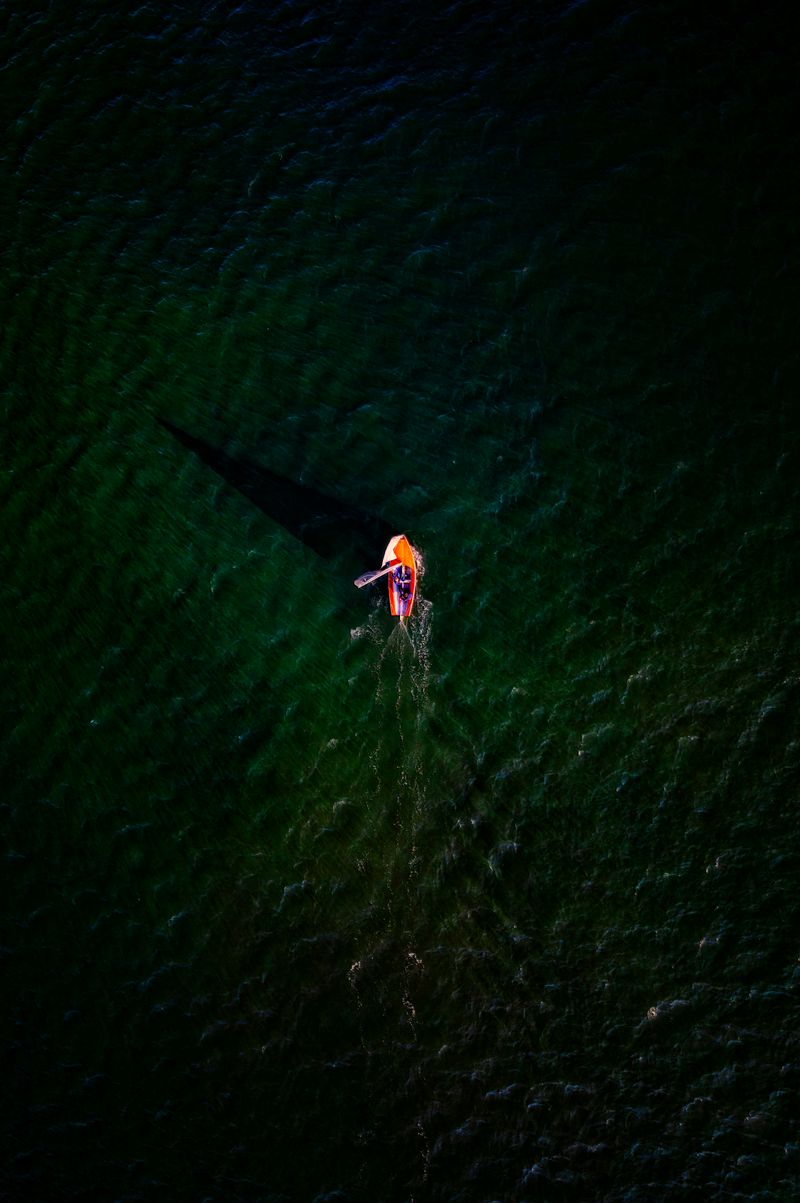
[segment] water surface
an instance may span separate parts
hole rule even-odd
[[[732,5],[724,20],[683,4],[584,3],[320,6],[289,0],[279,5],[40,5],[5,21],[2,296],[4,573],[2,994],[5,1038],[2,1198],[372,1203],[789,1199],[798,1193],[797,1092],[798,497],[795,64],[775,6]],[[404,630],[389,617],[383,584],[357,592],[352,577],[380,563],[385,529],[406,531],[421,557],[419,612]],[[334,539],[307,538],[311,504],[342,520]],[[249,488],[220,468],[247,464]]]

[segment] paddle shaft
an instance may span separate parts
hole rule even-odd
[[[381,569],[367,572],[355,579],[354,583],[356,587],[361,588],[369,584],[392,571],[394,567],[401,563],[400,559],[395,559],[384,565]]]

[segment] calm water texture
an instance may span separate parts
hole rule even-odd
[[[729,3],[725,17],[680,0],[429,4],[52,3],[2,12],[2,504],[2,1102],[0,1196],[5,1200],[176,1200],[260,1203],[483,1203],[791,1200],[799,1194],[798,845],[798,296],[796,58],[776,5]],[[404,631],[389,617],[383,584],[357,592],[352,577],[380,563],[385,529],[408,533],[422,566],[418,614]]]

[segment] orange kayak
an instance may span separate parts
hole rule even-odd
[[[391,613],[401,619],[410,616],[414,604],[416,585],[416,565],[412,546],[404,534],[393,537],[387,546],[383,559],[384,565],[392,561],[399,561],[388,575],[388,589]]]

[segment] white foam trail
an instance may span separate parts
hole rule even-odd
[[[386,603],[374,607],[365,623],[351,631],[351,639],[367,639],[377,649],[371,665],[376,678],[373,716],[374,726],[364,749],[374,774],[376,796],[383,796],[388,804],[382,820],[394,825],[395,855],[404,858],[402,898],[385,897],[388,930],[393,930],[402,914],[412,914],[420,861],[416,840],[420,819],[426,807],[428,782],[424,756],[425,732],[430,704],[429,693],[432,665],[433,604],[418,591],[425,572],[425,560],[419,548],[413,547],[417,568],[417,593],[413,614],[403,622],[392,619],[392,630],[386,635]],[[399,1012],[416,1042],[425,1016],[421,1014],[417,986],[426,969],[422,957],[413,949],[408,932],[397,982]],[[360,988],[364,961],[357,957],[350,966],[348,980],[357,1013],[363,1018],[368,1003]],[[423,1181],[429,1176],[430,1144],[422,1119],[418,1121]]]

